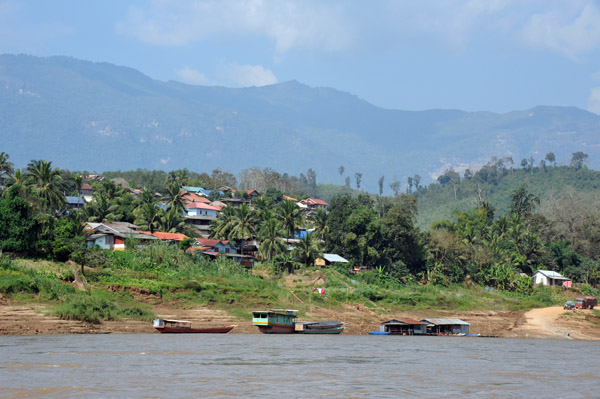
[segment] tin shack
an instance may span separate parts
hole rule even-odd
[[[469,334],[469,328],[470,324],[468,322],[458,319],[443,319],[434,318],[430,319],[424,319],[420,321],[427,324],[427,334],[436,335],[458,335],[456,334],[464,335]]]
[[[380,325],[380,332],[389,332],[390,335],[422,335],[426,334],[426,329],[427,323],[405,318],[401,319],[394,319],[383,322]]]

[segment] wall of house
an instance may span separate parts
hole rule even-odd
[[[549,282],[547,277],[540,273],[539,273],[533,276],[533,282],[534,286],[536,284],[549,285]]]
[[[197,209],[191,208],[193,209],[187,209],[189,217],[190,216],[204,216],[217,217],[217,213],[215,210]]]
[[[109,235],[105,236],[99,237],[93,241],[88,241],[88,246],[90,247],[97,246],[105,250],[113,250],[114,248],[114,237]]]
[[[215,250],[220,253],[230,253],[234,254],[238,252],[237,251],[236,248],[232,245],[228,243],[228,244],[219,243],[214,246],[214,248]]]

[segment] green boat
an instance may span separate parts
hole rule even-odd
[[[343,323],[335,320],[330,321],[312,322],[295,322],[294,324],[296,333],[307,334],[341,334],[344,330]]]

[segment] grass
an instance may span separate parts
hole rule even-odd
[[[316,306],[336,311],[345,305],[367,307],[378,313],[408,310],[431,310],[462,311],[484,310],[507,311],[525,311],[533,308],[560,305],[578,294],[558,288],[537,287],[530,296],[476,286],[454,285],[448,286],[422,285],[386,279],[374,272],[350,274],[344,269],[312,269],[299,271],[291,277],[273,277],[268,268],[258,264],[253,274],[234,262],[225,260],[212,261],[201,257],[192,257],[170,245],[161,244],[132,251],[107,253],[107,262],[103,267],[87,271],[88,292],[77,291],[69,282],[73,279],[67,266],[45,262],[12,262],[0,259],[0,292],[22,300],[44,302],[54,306],[59,317],[96,323],[106,320],[129,318],[148,320],[153,317],[148,305],[139,302],[177,306],[181,307],[203,305],[218,308],[245,319],[250,318],[250,310],[277,307],[294,308],[306,313]],[[314,294],[313,288],[325,288],[325,295]]]

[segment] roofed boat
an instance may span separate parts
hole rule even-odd
[[[253,325],[257,326],[262,333],[281,334],[289,334],[294,333],[294,320],[297,316],[297,310],[283,309],[271,309],[267,311],[253,311]]]
[[[154,328],[161,333],[227,333],[232,330],[235,326],[233,325],[221,327],[193,328],[191,321],[182,320],[164,319],[155,319],[153,323]]]

